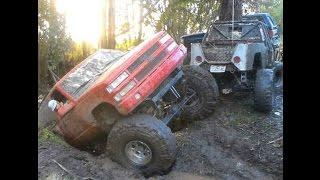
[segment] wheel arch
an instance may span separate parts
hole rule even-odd
[[[115,123],[116,122],[123,117],[114,106],[106,102],[101,102],[92,109],[91,113],[99,126],[108,134]]]
[[[252,64],[253,69],[261,69],[262,67],[261,53],[259,52],[257,53],[255,53],[254,55],[253,66]]]

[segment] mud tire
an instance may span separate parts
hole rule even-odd
[[[274,71],[271,69],[261,69],[257,71],[256,75],[254,93],[254,106],[257,111],[267,113],[271,111],[273,107],[274,99],[274,85],[275,87],[274,78]]]
[[[182,114],[182,118],[188,120],[201,120],[207,118],[214,111],[215,105],[218,101],[219,91],[218,86],[214,77],[206,70],[198,66],[189,65],[183,67],[183,71],[185,74],[186,84],[187,88],[191,88],[194,92],[195,91],[199,101],[196,103],[191,102],[191,104],[185,106]]]
[[[143,114],[137,114],[121,120],[116,123],[110,132],[108,136],[107,145],[107,150],[110,154],[110,158],[125,167],[135,170],[139,173],[141,173],[146,176],[149,176],[155,174],[161,174],[166,173],[168,169],[172,166],[176,158],[176,140],[174,135],[168,127],[161,121],[156,118],[149,115]],[[134,161],[130,160],[126,154],[125,149],[127,144],[132,141],[140,141],[148,145],[149,148],[151,149],[152,155],[151,161],[144,165],[137,165]]]
[[[273,69],[274,73],[274,78],[275,86],[276,90],[278,90],[282,88],[283,88],[283,64],[279,62],[276,62]]]

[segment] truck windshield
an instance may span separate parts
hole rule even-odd
[[[210,29],[207,34],[206,41],[228,40],[261,40],[263,39],[262,30],[256,23],[236,23],[232,26],[233,25],[228,23],[226,24],[214,24]]]
[[[95,53],[87,58],[71,73],[61,82],[61,87],[71,95],[75,98],[78,98],[97,78],[100,75],[108,69],[111,65],[112,64],[120,59],[125,53],[120,51],[112,50],[100,50]]]
[[[269,16],[267,16],[268,19],[272,27],[275,27],[276,25],[272,18]]]

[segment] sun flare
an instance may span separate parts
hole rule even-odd
[[[66,18],[66,28],[68,33],[70,33],[72,39],[76,42],[80,42],[84,41],[89,43],[98,48],[98,44],[101,30],[102,18],[102,9],[105,4],[105,0],[56,0],[56,7],[58,12],[64,14]],[[115,14],[116,42],[119,43],[123,42],[123,40],[134,37],[137,37],[139,29],[139,13],[137,12],[138,6],[139,1],[121,0],[123,1],[115,1]],[[146,39],[150,37],[155,33],[152,27],[143,25],[143,39]],[[130,24],[130,29],[127,33],[123,34],[119,34],[122,25],[127,22],[131,23]],[[143,13],[146,14],[145,10]]]
[[[57,12],[65,14],[66,18],[66,24],[67,30],[70,34],[72,38],[75,42],[79,42],[84,41],[97,45],[99,39],[100,31],[101,13],[101,9],[103,4],[103,0],[56,0]]]

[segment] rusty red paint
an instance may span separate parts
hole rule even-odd
[[[85,145],[97,137],[105,134],[106,133],[93,116],[92,110],[100,104],[104,102],[111,104],[117,109],[120,114],[125,115],[131,112],[145,99],[181,64],[186,56],[186,48],[182,45],[177,45],[171,49],[167,49],[174,40],[170,37],[168,41],[160,43],[160,38],[164,36],[165,32],[156,33],[155,36],[139,45],[126,55],[118,62],[112,65],[110,69],[105,72],[95,81],[93,85],[86,90],[78,99],[73,98],[73,97],[62,89],[61,83],[69,74],[73,72],[79,67],[81,63],[74,68],[59,81],[53,88],[57,90],[67,98],[67,103],[58,110],[57,115],[58,116],[57,125],[67,141],[74,146],[80,146]],[[155,43],[159,43],[160,47],[153,53],[151,58],[156,56],[164,50],[167,54],[152,69],[141,81],[136,80],[135,76],[145,68],[150,62],[146,61],[141,64],[130,73],[127,70],[129,66]],[[126,94],[124,98],[119,103],[114,100],[115,95],[132,80],[136,81],[136,86]],[[125,70],[129,75],[118,87],[114,89],[112,93],[108,93],[105,89],[112,82]],[[139,93],[141,97],[137,100],[135,97],[135,93]]]

